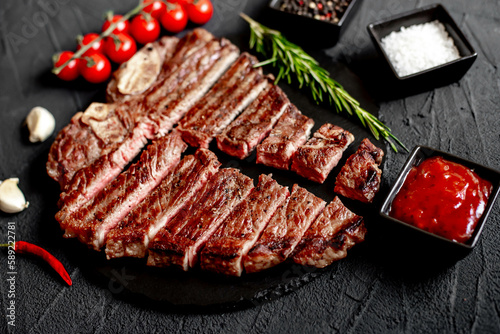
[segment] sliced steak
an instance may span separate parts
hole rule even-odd
[[[323,183],[332,169],[337,165],[341,158],[344,151],[354,140],[354,136],[349,132],[337,126],[327,123],[320,127],[314,134],[312,138],[304,145],[300,147],[292,159],[292,163],[291,170],[308,179],[319,183]]]
[[[267,82],[260,68],[254,70],[253,66],[258,62],[256,58],[244,52],[239,58],[203,98],[197,104],[193,106],[181,121],[179,127],[185,141],[192,146],[207,148],[209,144],[215,136],[222,132],[231,122],[264,88]]]
[[[60,224],[65,231],[64,238],[78,237],[81,242],[94,247],[97,251],[102,247],[108,231],[113,228],[124,218],[127,213],[146,197],[178,163],[182,152],[188,147],[183,141],[179,133],[175,130],[170,135],[160,138],[152,143],[141,155],[141,159],[109,184],[98,194],[77,211],[67,217]]]
[[[200,148],[195,154],[184,157],[174,170],[135,208],[112,230],[108,233],[106,245],[106,254],[108,259],[126,256],[131,257],[144,257],[149,243],[160,229],[167,225],[170,221],[193,196],[201,190],[212,176],[218,171],[220,163],[213,152]]]
[[[285,170],[289,169],[292,157],[300,146],[306,142],[311,130],[314,125],[314,121],[310,118],[302,114],[293,104],[289,104],[286,111],[281,117],[276,125],[272,130],[269,135],[262,143],[257,146],[257,158],[256,163]]]
[[[149,245],[149,255],[147,264],[151,266],[163,266],[174,265],[186,270],[197,263],[199,249],[220,225],[233,209],[237,205],[248,195],[253,188],[253,180],[232,168],[222,169],[210,179],[203,190],[198,192],[180,211],[165,228],[161,229]]]
[[[290,102],[282,90],[271,82],[275,79],[270,76],[267,86],[242,114],[235,119],[221,134],[217,136],[217,145],[220,150],[232,156],[238,157],[240,159],[246,158],[264,138],[268,136],[273,127],[284,112]]]
[[[381,149],[372,144],[366,137],[362,142],[357,151],[347,159],[346,163],[337,176],[334,191],[346,197],[368,203],[372,202],[377,192],[379,191],[382,171],[378,166],[381,164],[384,153]]]
[[[144,97],[143,93],[155,85],[160,74],[164,63],[172,57],[176,49],[179,39],[173,36],[165,36],[155,42],[146,44],[130,59],[126,62],[122,63],[118,69],[114,72],[106,90],[106,100],[109,102],[115,102]]]
[[[286,199],[289,194],[288,188],[284,187],[280,185],[268,175],[261,175],[259,179],[259,184],[246,199],[241,202],[212,236],[208,240],[200,255],[200,265],[202,269],[234,276],[240,276],[243,270],[242,260],[255,243],[277,209]]]
[[[294,250],[306,231],[322,211],[325,207],[326,203],[321,199],[295,184],[291,194],[287,201],[280,206],[258,240],[244,259],[244,266],[247,273],[257,272],[274,266],[286,260]]]
[[[362,217],[355,214],[345,207],[338,197],[335,197],[305,233],[293,256],[294,262],[302,265],[323,268],[335,261],[345,257],[348,250],[355,244],[364,240],[366,231]]]

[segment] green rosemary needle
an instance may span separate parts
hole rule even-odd
[[[329,72],[320,66],[318,62],[297,45],[287,40],[279,31],[271,29],[250,18],[242,12],[240,16],[249,23],[251,32],[250,39],[250,48],[269,58],[254,66],[258,67],[270,64],[279,69],[275,82],[276,84],[283,78],[287,80],[289,84],[295,79],[301,88],[305,85],[310,88],[313,99],[318,103],[323,101],[326,94],[330,103],[335,105],[337,112],[347,111],[349,115],[356,114],[363,126],[368,128],[377,140],[382,136],[391,146],[394,151],[399,152],[393,140],[409,153],[409,151],[400,140],[392,134],[390,128],[383,123],[379,119],[362,108],[358,102],[336,81],[330,77]]]

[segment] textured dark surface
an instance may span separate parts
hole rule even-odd
[[[79,332],[101,333],[120,332],[291,333],[355,333],[360,332],[457,333],[500,333],[500,204],[496,204],[477,247],[461,260],[448,260],[442,252],[427,253],[428,245],[397,242],[403,237],[376,217],[376,209],[406,159],[407,154],[395,154],[386,147],[382,189],[374,206],[354,210],[369,216],[367,243],[354,248],[347,258],[316,275],[308,275],[302,268],[283,272],[284,279],[291,276],[318,276],[296,290],[266,302],[257,299],[246,308],[233,311],[218,311],[210,308],[182,310],[128,298],[122,286],[95,272],[94,261],[102,254],[92,253],[73,240],[64,240],[54,217],[58,192],[57,184],[48,178],[44,168],[49,148],[54,137],[41,144],[30,144],[22,124],[29,110],[38,104],[47,108],[57,117],[56,131],[61,129],[76,111],[84,109],[91,101],[103,100],[104,86],[87,85],[80,82],[67,84],[54,79],[49,72],[52,54],[60,50],[75,48],[74,38],[77,34],[100,30],[104,11],[110,9],[122,14],[135,5],[136,1],[1,0],[0,7],[0,179],[19,176],[21,188],[30,202],[28,210],[16,215],[0,214],[0,234],[2,242],[6,241],[8,221],[16,222],[16,238],[36,243],[48,249],[64,263],[75,283],[70,289],[42,262],[29,257],[17,256],[16,295],[16,328],[9,326],[4,316],[0,322],[0,332],[36,333]],[[308,49],[325,67],[370,108],[376,100],[380,116],[410,149],[418,144],[434,147],[495,168],[500,169],[500,77],[498,71],[500,60],[500,3],[496,1],[442,1],[479,53],[477,61],[459,82],[429,91],[411,95],[393,91],[384,78],[383,68],[366,32],[366,24],[403,11],[429,4],[434,1],[364,0],[336,47],[326,50]],[[260,19],[267,1],[245,0],[214,0],[215,14],[207,29],[245,48],[248,37],[248,26],[236,15],[241,11]],[[282,83],[282,87],[295,104],[319,124],[330,121],[351,131],[363,133],[358,124],[312,103],[306,95]],[[8,314],[7,254],[3,250],[0,254],[0,315]],[[301,185],[318,194],[326,190],[298,178]],[[226,165],[244,167],[253,164],[226,159]],[[350,69],[363,80],[341,81],[349,76]],[[118,269],[117,274],[123,284],[131,279]],[[279,181],[286,185],[286,175],[275,175]],[[325,186],[333,188],[333,178],[329,177]],[[358,208],[355,203],[345,201],[348,206]],[[358,88],[362,81],[367,94]],[[363,139],[357,136],[354,147]],[[273,170],[264,168],[260,172],[268,173]],[[324,198],[331,201],[333,192]],[[270,23],[279,28],[279,22]]]

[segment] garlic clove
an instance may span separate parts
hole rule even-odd
[[[25,199],[24,195],[17,185],[19,182],[19,178],[10,178],[0,183],[0,210],[7,213],[17,213],[27,208],[29,204]]]
[[[55,119],[53,115],[46,109],[38,106],[33,108],[27,116],[26,121],[30,134],[29,138],[30,142],[40,142],[46,140],[54,132],[55,126]]]

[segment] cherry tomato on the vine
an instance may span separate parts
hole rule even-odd
[[[150,15],[146,14],[146,15],[142,14],[135,16],[131,23],[130,32],[132,36],[135,40],[141,44],[146,44],[154,41],[159,38],[160,32],[160,25],[156,19]]]
[[[123,34],[111,35],[106,38],[104,47],[106,55],[115,63],[122,63],[128,60],[136,53],[137,49],[136,43],[134,39],[130,35],[121,33]]]
[[[211,18],[213,14],[213,6],[210,0],[192,0],[187,3],[186,8],[189,20],[196,24],[202,25],[208,22]]]
[[[143,4],[150,4],[143,8],[144,12],[148,13],[153,17],[158,20],[161,18],[161,17],[165,12],[167,8],[166,4],[162,1],[147,0],[143,0]]]
[[[103,49],[104,45],[102,38],[98,41],[94,41],[99,38],[99,34],[95,33],[89,33],[82,37],[78,37],[79,41],[77,48],[77,50],[79,50],[84,46],[91,44],[91,47],[81,56],[87,56],[98,53],[103,53]]]
[[[162,15],[161,19],[161,23],[166,30],[173,33],[178,33],[185,29],[188,21],[188,17],[186,12],[182,5],[175,3],[167,2],[167,8],[166,12]]]
[[[79,61],[78,59],[74,59],[68,63],[57,75],[61,79],[67,81],[71,81],[76,79],[80,74],[78,69]],[[64,51],[57,54],[53,56],[54,67],[58,67],[66,63],[74,54],[73,52],[69,51]]]
[[[80,61],[79,69],[81,74],[88,82],[93,83],[100,83],[106,81],[110,77],[111,71],[111,65],[108,59],[102,54],[97,53],[89,56],[83,57]]]
[[[115,23],[122,19],[124,17],[121,15],[112,15],[112,13],[109,13],[107,19],[104,23],[102,27],[101,31],[104,32],[109,28],[111,24]],[[125,21],[119,22],[116,27],[113,31],[112,33],[114,34],[125,33],[129,34],[129,22],[130,21],[126,20]]]

